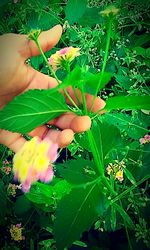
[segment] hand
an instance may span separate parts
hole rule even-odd
[[[27,90],[32,89],[46,89],[55,87],[58,83],[55,79],[35,70],[26,63],[25,63],[28,58],[35,56],[40,54],[38,49],[34,41],[28,40],[26,35],[9,34],[5,34],[0,37],[0,105],[0,109],[4,106],[16,96]],[[59,147],[65,147],[73,140],[74,132],[81,132],[85,131],[89,129],[91,125],[91,119],[87,116],[78,116],[72,113],[66,113],[55,119],[49,123],[54,125],[61,129],[58,131],[50,129],[45,125],[38,127],[29,133],[29,135],[34,136],[38,136],[42,138],[48,137],[50,139],[54,142],[58,143]],[[60,25],[58,25],[47,31],[42,32],[39,37],[39,41],[44,52],[49,50],[56,45],[60,38],[62,33],[62,29]],[[13,133],[5,130],[0,130],[0,143],[6,145],[16,153],[23,145],[26,141],[21,134],[17,133]],[[103,100],[99,98],[96,98],[92,111],[96,111],[102,108],[105,104]],[[86,94],[87,108],[90,108],[92,102],[93,96]],[[71,88],[68,89],[72,97],[75,101],[77,103],[74,95]]]

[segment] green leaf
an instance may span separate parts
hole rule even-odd
[[[68,0],[65,10],[66,18],[69,22],[69,24],[73,24],[75,22],[80,18],[81,18],[85,11],[86,10],[87,0]]]
[[[135,46],[141,46],[149,42],[150,40],[150,35],[148,34],[142,34],[144,35],[140,34],[140,36],[136,36],[135,39],[135,44],[134,42]]]
[[[88,248],[87,247],[87,245],[83,242],[79,241],[75,241],[73,244],[77,246],[84,247]]]
[[[29,212],[30,209],[32,209],[32,206],[31,202],[27,199],[25,195],[21,195],[23,196],[18,197],[15,203],[14,210],[17,215],[21,215],[25,213]]]
[[[108,123],[114,125],[120,129],[122,133],[123,132],[126,132],[128,136],[129,136],[134,139],[138,139],[145,135],[147,132],[148,134],[148,129],[146,129],[147,125],[143,121],[141,124],[141,120],[130,116],[130,115],[122,113],[106,113],[102,118]]]
[[[95,25],[99,23],[103,23],[103,19],[104,20],[102,16],[99,13],[101,9],[96,7],[92,7],[94,8],[86,8],[86,10],[82,17],[78,20],[78,24],[84,26],[88,26],[93,27]]]
[[[70,183],[74,185],[78,185],[86,183],[94,180],[96,177],[95,173],[93,169],[94,169],[94,163],[91,161],[87,160],[83,158],[80,158],[76,160],[72,160],[68,161],[61,165],[58,165],[57,168],[62,177]]]
[[[116,208],[113,206],[111,206],[111,219],[110,217],[111,223],[111,227],[114,232],[116,228],[116,221],[117,223],[116,214]]]
[[[95,75],[91,73],[89,73],[85,80],[85,91],[91,94],[95,94],[95,92],[97,88],[97,86],[99,82],[99,80],[101,76],[101,72],[96,74]],[[111,80],[112,74],[113,73],[108,72],[104,72],[103,75],[101,82],[101,85],[99,89],[100,90],[105,87],[106,84]]]
[[[128,110],[137,109],[144,109],[149,110],[150,108],[150,96],[146,95],[144,96],[118,96],[110,98],[106,101],[106,105],[104,109],[108,111],[115,109],[124,109]]]
[[[61,180],[61,178],[53,187],[53,194],[56,199],[59,200],[65,195],[69,193],[71,189],[71,185],[65,180]]]
[[[97,146],[97,147],[101,153],[99,153],[103,155],[101,157],[104,159],[108,152],[117,146],[117,145],[120,140],[120,133],[118,129],[115,126],[111,125],[104,121],[105,122],[98,122],[98,123],[94,125],[94,122],[91,130]]]
[[[102,195],[100,187],[97,183],[89,183],[91,184],[87,185],[83,188],[76,188],[72,190],[69,194],[63,197],[63,198],[58,205],[58,207],[56,211],[56,218],[54,228],[54,233],[56,241],[57,249],[60,250],[64,249],[65,247],[69,247],[75,240],[79,240],[81,236],[81,235],[84,231],[89,229],[96,219],[98,215],[97,209],[98,205],[101,201],[101,197]]]
[[[32,13],[27,16],[27,26],[28,30],[35,29],[47,30],[53,27],[53,26],[58,24],[60,20],[58,15],[56,15],[52,12],[51,11],[47,12],[43,12],[39,13],[40,12],[35,12],[33,11]],[[38,1],[42,3],[44,1]],[[42,8],[41,6],[40,8]]]
[[[26,193],[26,195],[24,196],[26,196],[28,200],[32,201],[33,203],[40,204],[52,204],[53,202],[51,198],[53,193],[53,187],[49,185],[37,182],[37,183],[31,186],[30,192]]]
[[[113,203],[114,208],[119,212],[125,222],[126,222],[128,227],[132,229],[134,229],[134,225],[133,222],[130,217],[125,211],[122,207],[115,203]]]
[[[94,121],[92,125],[91,131],[96,145],[99,152],[99,156],[101,157],[102,163],[103,161],[103,160],[110,150],[111,150],[117,146],[117,145],[120,141],[120,133],[118,129],[114,126],[105,121],[99,122],[101,121],[96,122]],[[82,147],[90,152],[91,152],[91,149],[85,132],[84,134],[76,135],[76,139],[80,145]]]
[[[75,155],[78,150],[79,146],[79,144],[75,142],[72,142],[72,143],[68,145],[67,149],[71,152],[71,156]]]
[[[131,89],[130,88],[133,84],[133,82],[129,80],[131,79],[127,76],[119,75],[117,74],[115,77],[117,82],[118,82],[120,86],[127,90]]]
[[[1,129],[5,129],[13,132],[26,133],[30,132],[31,131],[38,126],[42,125],[69,110],[64,100],[63,96],[59,93],[55,92],[55,93],[51,92],[51,90],[29,90],[23,94],[18,96],[1,110],[0,113],[0,127]]]
[[[141,47],[135,47],[134,46],[133,51],[135,51],[138,56],[142,56],[144,58],[150,58],[150,48],[145,49]]]
[[[66,87],[70,86],[79,87],[82,83],[83,85],[83,76],[82,69],[78,66],[76,66],[67,76],[63,81],[57,88],[60,89],[66,88]]]
[[[7,4],[9,0],[1,0],[0,3],[0,7],[3,7],[3,5]]]
[[[123,172],[124,172],[126,176],[130,181],[133,185],[136,185],[136,181],[132,174],[127,168],[123,168]]]
[[[3,218],[7,212],[7,206],[11,204],[6,204],[8,203],[7,200],[7,195],[4,184],[2,180],[0,180],[0,202],[1,200],[0,205],[0,217],[2,217]]]
[[[140,147],[143,148],[143,155],[142,159],[143,165],[140,170],[141,171],[138,171],[137,175],[137,179],[139,180],[143,178],[147,175],[150,175],[150,143],[146,144],[143,146]]]

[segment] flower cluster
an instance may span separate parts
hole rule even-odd
[[[148,135],[146,135],[142,138],[139,139],[141,140],[139,140],[141,144],[143,144],[150,143],[150,135],[146,134]]]
[[[22,185],[22,190],[27,193],[30,189],[31,184],[37,181],[38,180],[45,182],[49,182],[53,177],[54,173],[53,172],[53,168],[52,164],[57,158],[57,153],[58,145],[53,143],[48,139],[41,140],[41,139],[37,137],[33,137],[30,141],[27,141],[23,146],[15,155],[13,159],[13,167],[14,175],[15,179],[20,181]]]
[[[5,173],[7,175],[9,175],[11,171],[10,162],[9,164],[8,160],[4,160],[3,163],[4,166],[1,168],[1,171]]]
[[[21,183],[20,185],[11,184],[11,182],[8,186],[7,193],[8,191],[8,195],[10,195],[14,197],[16,196],[16,191],[17,189],[21,189],[22,187]]]
[[[10,230],[11,238],[15,241],[20,241],[25,239],[25,238],[22,234],[23,227],[22,229],[21,224],[20,222],[19,224],[13,225],[11,225]]]
[[[121,182],[122,182],[124,178],[123,177],[123,168],[124,168],[126,167],[124,161],[119,162],[118,160],[114,160],[116,161],[113,163],[109,163],[109,164],[106,169],[107,170],[107,174],[109,175],[113,175],[115,178],[116,179],[120,181]]]
[[[109,16],[111,14],[114,16],[118,14],[119,10],[119,9],[112,5],[110,6],[109,6],[104,10],[100,12],[103,16]]]
[[[48,60],[49,63],[52,67],[55,72],[58,68],[63,67],[67,64],[70,64],[75,58],[76,57],[80,55],[80,48],[75,48],[71,46],[70,47],[66,47],[56,52],[55,54],[51,55],[51,56]]]

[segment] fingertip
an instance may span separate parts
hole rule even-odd
[[[60,148],[63,148],[69,145],[72,141],[74,137],[74,132],[70,129],[64,129],[60,134],[58,137],[57,141],[56,142]]]
[[[58,30],[56,31],[62,34],[63,30],[62,26],[59,24],[55,25],[52,29]]]
[[[106,104],[104,100],[99,97],[96,97],[92,110],[92,112],[95,112],[99,110],[104,108]]]
[[[91,120],[89,116],[79,116],[75,117],[72,121],[71,125],[71,129],[75,132],[80,133],[78,132],[83,132],[89,129],[90,129],[91,125]]]

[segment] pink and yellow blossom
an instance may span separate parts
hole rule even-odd
[[[143,144],[150,143],[150,135],[146,134],[143,138],[139,138],[141,139],[139,140],[141,144]]]
[[[124,168],[126,167],[124,161],[119,162],[118,160],[114,160],[116,161],[113,163],[109,163],[106,169],[108,175],[110,175],[114,176],[114,178],[121,182],[124,180],[123,175],[123,168]]]
[[[119,9],[112,5],[109,6],[104,10],[100,12],[103,16],[107,16],[107,18],[110,14],[114,16],[118,14],[119,10]]]
[[[64,63],[64,62],[71,63],[75,58],[76,57],[80,55],[80,48],[75,48],[71,46],[70,47],[66,47],[56,52],[55,54],[51,55],[51,56],[48,60],[49,63],[52,67],[55,72],[58,68],[63,67]]]
[[[31,184],[39,180],[44,182],[48,182],[52,180],[53,176],[54,176],[52,163],[57,159],[57,155],[58,145],[53,143],[48,139],[41,140],[41,139],[37,137],[33,137],[30,141],[27,141],[23,146],[15,155],[13,159],[13,168],[15,179],[16,179],[21,182],[22,186],[22,190],[27,193],[30,189]]]
[[[22,234],[23,227],[22,229],[21,224],[20,222],[19,224],[13,225],[11,225],[10,230],[10,232],[12,240],[16,241],[20,241],[25,239],[25,238]]]

